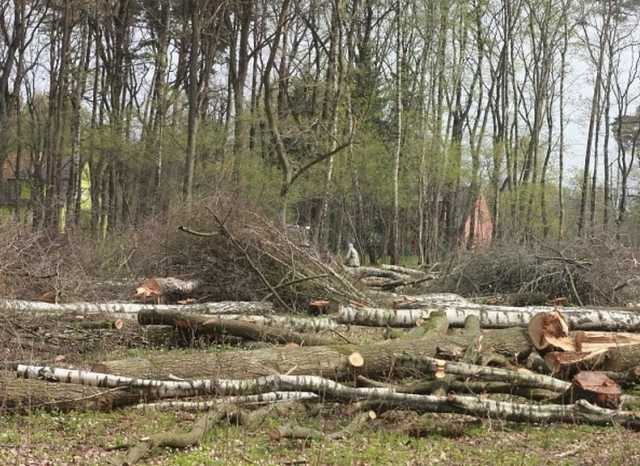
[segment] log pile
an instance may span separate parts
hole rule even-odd
[[[640,316],[626,310],[523,308],[477,305],[452,294],[396,297],[392,307],[372,307],[356,303],[341,305],[338,312],[317,318],[259,312],[256,304],[237,304],[234,311],[205,314],[201,309],[212,309],[212,305],[138,305],[136,317],[141,328],[162,326],[187,337],[229,338],[262,343],[266,346],[249,351],[182,352],[160,351],[135,358],[109,359],[80,368],[65,366],[64,361],[18,362],[14,368],[14,380],[0,375],[0,389],[5,408],[27,410],[29,402],[58,409],[83,408],[108,409],[124,406],[148,409],[180,409],[205,412],[189,434],[150,435],[149,440],[129,447],[120,464],[141,459],[154,446],[194,445],[215,424],[231,417],[241,424],[252,416],[245,407],[286,401],[292,403],[339,403],[357,415],[352,428],[327,435],[287,426],[276,429],[279,437],[333,439],[350,434],[357,426],[389,410],[406,410],[418,413],[449,413],[527,423],[583,423],[640,428],[640,400],[624,391],[640,380]],[[23,312],[55,312],[48,306],[7,302]],[[355,329],[378,331],[376,339],[357,340]],[[74,309],[86,311],[93,309],[76,305]],[[391,339],[382,340],[382,331]]]

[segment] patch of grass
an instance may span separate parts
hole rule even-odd
[[[210,465],[275,465],[298,462],[314,465],[421,465],[426,464],[483,465],[487,464],[532,466],[542,464],[567,465],[640,464],[640,434],[619,428],[556,425],[546,426],[517,425],[492,421],[469,427],[460,437],[450,438],[434,435],[417,438],[395,431],[393,426],[375,422],[357,434],[339,441],[272,440],[268,434],[276,426],[293,421],[318,430],[335,431],[347,425],[350,419],[342,417],[307,418],[298,415],[295,420],[270,417],[254,432],[241,426],[221,425],[209,432],[202,445],[184,451],[165,449],[156,451],[144,464],[183,466]],[[67,464],[100,465],[119,452],[106,452],[106,447],[131,444],[148,435],[165,431],[179,430],[188,431],[191,427],[195,416],[176,413],[128,409],[111,412],[48,413],[35,412],[27,416],[7,416],[0,418],[0,465],[30,464]]]

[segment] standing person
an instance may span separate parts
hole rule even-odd
[[[345,265],[349,267],[360,267],[360,258],[358,253],[354,246],[352,242],[347,242],[347,253],[345,259]]]

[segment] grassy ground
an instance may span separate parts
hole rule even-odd
[[[204,445],[185,451],[158,450],[146,464],[179,465],[303,465],[383,465],[387,464],[410,465],[437,464],[481,465],[492,464],[517,465],[559,464],[574,465],[624,465],[640,464],[640,434],[617,428],[597,428],[586,426],[521,426],[492,422],[473,425],[454,438],[438,435],[417,438],[396,432],[398,425],[382,425],[383,421],[376,422],[350,438],[338,441],[273,440],[268,434],[276,425],[292,421],[269,417],[258,430],[248,432],[243,427],[223,425],[209,433]],[[93,465],[106,464],[110,456],[117,454],[106,448],[133,442],[151,433],[169,430],[189,430],[194,415],[158,412],[143,412],[130,409],[109,413],[33,413],[28,416],[9,416],[0,419],[0,465]],[[302,424],[322,430],[325,417],[297,420]]]

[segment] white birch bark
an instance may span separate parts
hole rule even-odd
[[[142,310],[174,311],[191,313],[210,314],[214,315],[221,314],[268,314],[273,312],[273,305],[269,302],[255,302],[227,301],[182,305],[160,305],[133,303],[120,303],[116,302],[98,303],[89,303],[85,302],[58,304],[44,302],[7,299],[0,299],[0,311],[29,312],[51,313],[68,312],[74,312],[84,314],[111,313],[126,314],[136,314]]]
[[[318,395],[306,392],[297,392],[270,392],[254,395],[225,397],[206,401],[168,401],[152,403],[141,403],[135,406],[136,409],[147,410],[180,410],[196,412],[211,410],[225,404],[241,404],[245,405],[274,403],[300,401],[314,400],[318,399]]]
[[[551,307],[542,306],[538,307],[516,307],[481,305],[470,303],[431,305],[418,309],[357,308],[345,305],[341,306],[336,320],[340,323],[357,325],[374,326],[414,327],[421,321],[428,318],[433,311],[442,311],[446,312],[450,327],[462,327],[467,316],[478,316],[482,328],[494,328],[527,327],[531,318],[539,313],[557,310]],[[572,330],[625,331],[633,332],[640,331],[640,314],[632,311],[613,309],[568,308],[561,311]]]
[[[451,395],[445,396],[419,395],[396,392],[394,388],[354,388],[317,376],[274,375],[243,380],[201,380],[169,381],[131,378],[91,372],[39,366],[19,365],[18,376],[60,382],[112,388],[142,389],[159,397],[190,396],[209,394],[220,396],[245,396],[277,391],[290,391],[315,393],[321,397],[344,401],[363,400],[378,404],[420,411],[468,414],[478,417],[498,418],[518,422],[580,422],[599,425],[618,424],[636,428],[640,426],[640,413],[599,408],[581,399],[570,405],[519,403],[486,399],[472,396]]]

